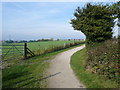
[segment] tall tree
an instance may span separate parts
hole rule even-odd
[[[116,2],[118,3],[115,3],[112,5],[110,7],[118,19],[119,17],[120,19],[120,1]]]
[[[120,1],[118,1],[118,2],[113,4],[113,5],[110,6],[111,10],[112,11],[114,11],[112,12],[116,15],[114,15],[116,19],[117,17],[119,21],[118,25],[120,26]]]
[[[77,8],[74,13],[75,18],[71,20],[72,27],[76,30],[78,30],[82,32],[86,35],[86,39],[87,43],[94,42],[100,42],[111,38],[112,36],[112,28],[110,28],[114,25],[113,20],[113,12],[111,12],[109,5],[103,5],[101,4],[95,5],[88,3],[84,8],[80,9],[80,7]]]

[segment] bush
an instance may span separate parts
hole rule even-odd
[[[106,77],[117,82],[120,82],[119,74],[120,75],[119,69],[120,63],[119,64],[120,58],[120,52],[119,54],[120,50],[119,52],[120,49],[117,48],[119,48],[118,39],[110,39],[112,40],[108,40],[102,43],[96,43],[92,44],[87,47],[87,53],[88,57],[87,55],[86,66],[85,64],[86,69],[87,69],[93,73],[95,73]]]

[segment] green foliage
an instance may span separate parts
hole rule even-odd
[[[115,15],[114,14],[114,18],[118,18],[119,24],[118,22],[118,26],[120,26],[120,1],[118,1],[118,2],[113,4],[113,5],[110,6],[111,10]]]
[[[99,88],[118,88],[118,84],[115,82],[108,79],[104,77],[102,77],[96,74],[91,73],[90,71],[85,69],[84,64],[85,66],[86,56],[87,58],[86,53],[86,49],[85,48],[73,54],[71,58],[71,62],[70,63],[73,70],[80,81],[80,82],[84,84],[86,88],[90,88],[88,90],[91,88],[91,90],[93,90],[93,88],[97,88],[94,90],[97,90]]]
[[[117,16],[115,17],[120,18],[120,1],[118,1],[118,2],[113,4],[113,5],[110,6],[111,10],[112,12],[113,10],[113,13]]]
[[[120,35],[118,35],[118,40],[120,40]]]
[[[49,39],[42,39],[44,38],[37,40],[37,42],[44,41],[53,41],[53,38]]]
[[[113,20],[113,14],[111,10],[110,10],[111,8],[107,5],[97,4],[99,5],[93,5],[89,3],[85,6],[85,7],[81,9],[78,7],[75,12],[74,14],[75,18],[71,20],[72,27],[76,30],[80,30],[82,32],[86,35],[86,40],[88,43],[93,42],[99,42],[104,41],[111,38],[112,36],[112,31],[111,27],[114,25]]]
[[[119,52],[120,49],[119,48],[118,39],[110,39],[112,40],[108,40],[103,43],[93,44],[92,44],[88,47],[87,48],[87,58],[86,65],[85,65],[87,70],[88,70],[93,73],[95,73],[102,76],[109,78],[111,80],[113,80],[119,83],[120,83],[120,76],[119,78],[120,73],[119,69],[120,65],[119,63],[120,57],[119,59],[120,53],[119,55],[120,50]]]

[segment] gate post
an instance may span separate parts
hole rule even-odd
[[[27,57],[27,43],[24,43],[24,59],[28,58]]]

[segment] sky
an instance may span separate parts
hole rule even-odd
[[[82,7],[87,3],[85,2],[73,3],[71,2],[6,2],[2,3],[2,16],[3,32],[2,36],[3,40],[10,40],[8,39],[17,40],[35,40],[43,38],[51,38],[58,39],[56,38],[63,39],[84,39],[85,37],[83,33],[79,31],[75,30],[73,30],[72,26],[70,23],[70,19],[74,18],[73,13],[78,6]]]
[[[3,2],[115,2],[120,0],[0,0]]]
[[[72,25],[70,24],[70,20],[75,17],[74,16],[73,14],[75,10],[79,5],[80,8],[84,7],[84,5],[88,2],[2,2],[2,9],[0,9],[1,12],[2,10],[2,40],[36,40],[44,38],[64,39],[85,39],[85,35],[81,32],[73,29]]]
[[[0,42],[2,39],[2,12],[1,14],[2,10],[2,3],[0,1]],[[0,43],[1,45],[1,41]]]

